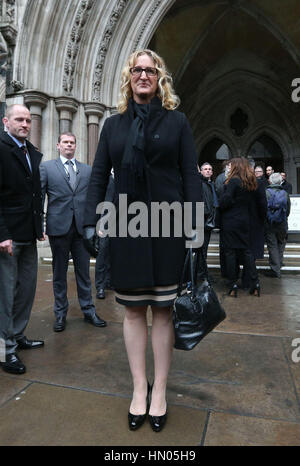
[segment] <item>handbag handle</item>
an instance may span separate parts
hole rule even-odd
[[[186,254],[184,265],[180,280],[178,287],[177,296],[180,296],[182,291],[184,278],[188,266],[189,264],[190,270],[190,275],[192,286],[192,295],[194,298],[195,294],[195,271],[193,265],[192,248],[189,248]]]
[[[207,264],[204,255],[203,248],[199,248],[196,252],[194,262],[193,259],[193,252],[192,248],[189,248],[186,254],[184,265],[180,280],[178,287],[177,296],[180,296],[182,291],[184,279],[188,264],[190,268],[191,290],[192,294],[192,300],[196,294],[196,289],[197,275],[199,267],[200,259],[202,259],[205,277],[206,281],[209,283]]]

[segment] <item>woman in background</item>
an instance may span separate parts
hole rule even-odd
[[[251,247],[251,224],[252,220],[251,211],[254,202],[259,210],[263,208],[259,200],[259,195],[256,178],[254,172],[245,157],[231,159],[231,168],[225,183],[224,193],[220,199],[219,204],[221,211],[221,223],[222,237],[225,250],[226,259],[227,277],[229,280],[229,289],[228,294],[237,298],[237,291],[238,269],[236,263],[242,263],[246,274],[249,278],[250,282],[250,293],[260,297],[260,285],[254,257]]]

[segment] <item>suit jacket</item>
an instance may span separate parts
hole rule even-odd
[[[285,180],[283,181],[282,181],[281,185],[285,191],[289,194],[292,194],[292,184],[291,184]]]
[[[27,147],[31,162],[32,172],[29,167],[24,153],[7,133],[3,132],[0,136],[0,242],[10,239],[21,242],[28,241],[32,241],[42,236],[42,200],[39,170],[39,165],[43,155],[27,140]]]
[[[47,193],[48,201],[46,220],[46,233],[51,236],[60,236],[68,233],[74,217],[79,234],[83,234],[83,227],[82,227],[85,203],[88,185],[91,173],[91,168],[88,164],[81,163],[76,160],[77,176],[74,192],[71,186],[66,172],[60,158],[44,162],[40,166],[41,183],[43,198],[44,201]]]

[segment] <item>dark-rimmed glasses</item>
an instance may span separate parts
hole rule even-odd
[[[137,66],[135,67],[130,68],[130,72],[132,75],[133,76],[140,76],[142,73],[144,71],[148,77],[153,77],[157,75],[157,69],[152,67],[148,67],[144,68]]]

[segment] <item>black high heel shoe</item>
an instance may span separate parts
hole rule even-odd
[[[147,390],[147,398],[146,413],[141,415],[135,415],[129,412],[128,413],[128,417],[129,429],[133,431],[134,431],[141,427],[143,424],[147,416],[148,410],[149,412],[150,400],[151,387],[148,381]]]
[[[259,297],[260,297],[260,283],[256,283],[254,286],[253,285],[249,291],[249,294],[252,295]]]
[[[237,298],[237,294],[238,288],[237,284],[234,284],[230,289],[228,293],[228,297],[229,296]]]
[[[166,423],[167,417],[167,408],[166,411],[164,415],[160,416],[154,416],[148,415],[149,421],[153,431],[156,432],[160,432],[163,428]]]

